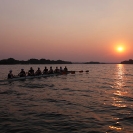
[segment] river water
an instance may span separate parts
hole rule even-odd
[[[71,64],[67,66],[69,70],[74,70],[78,71],[74,74],[62,75],[44,78],[26,79],[27,80],[8,82],[0,82],[0,133],[118,133],[133,133],[133,65],[113,64]],[[18,74],[21,68],[24,68],[27,72],[31,65],[1,65],[0,68],[0,79],[4,79],[7,75],[10,69],[12,69],[14,74]],[[60,66],[64,67],[63,63],[62,65],[33,65],[31,66],[36,70],[38,66],[42,70],[46,66],[49,68],[51,66],[54,68],[57,66],[60,67]],[[83,70],[83,73],[79,73],[78,70]],[[84,72],[87,70],[91,71],[88,73]]]

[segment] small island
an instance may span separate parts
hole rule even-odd
[[[129,61],[122,61],[121,64],[133,64],[133,60],[131,59],[127,60]]]
[[[13,58],[10,58],[6,59],[0,60],[0,65],[6,65],[21,64],[72,64],[72,62],[59,60],[55,61],[54,60],[40,59],[41,60],[35,59],[30,59],[26,61],[22,60],[23,61],[16,60]]]

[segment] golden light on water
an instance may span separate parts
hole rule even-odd
[[[109,126],[110,129],[121,130],[122,130],[122,128],[114,126]]]
[[[127,92],[127,91],[122,92],[124,91],[120,91],[116,90],[118,91],[114,92],[114,94],[120,96],[124,96],[125,95],[126,97]]]
[[[117,72],[116,72],[116,84],[118,89],[121,89],[123,87],[123,84],[124,84],[124,79],[123,79],[124,78],[124,66],[122,64],[119,64],[117,65]],[[121,92],[119,92],[119,95]],[[120,91],[120,90],[119,91]]]
[[[124,76],[123,78],[124,72],[124,66],[122,64],[118,64],[116,68],[117,69],[116,74],[114,87],[112,87],[117,89],[112,93],[114,94],[113,101],[112,105],[118,107],[126,107],[126,105],[124,101],[121,101],[123,100],[117,97],[118,96],[123,96],[127,94],[127,93],[124,89],[123,91],[124,80]]]

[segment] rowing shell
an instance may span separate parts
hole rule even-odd
[[[0,82],[11,81],[23,80],[28,79],[36,78],[45,77],[56,76],[61,74],[56,74],[58,73],[54,74],[47,74],[35,76],[31,76],[19,77],[15,77],[11,79],[0,80]]]
[[[10,82],[11,81],[15,81],[29,79],[38,78],[43,77],[47,77],[54,76],[67,74],[72,73],[70,74],[75,74],[75,71],[68,71],[66,72],[59,73],[49,74],[44,74],[36,76],[31,76],[19,77],[15,77],[11,79],[8,79],[0,80],[0,82],[4,82],[9,81]],[[77,71],[80,72],[84,72],[82,71]]]

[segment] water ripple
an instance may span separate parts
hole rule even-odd
[[[133,73],[131,65],[111,64],[88,65],[84,64],[74,64],[72,65],[68,65],[69,69],[74,70],[90,70],[89,74],[83,73],[77,73],[74,75],[71,74],[45,78],[36,78],[36,79],[3,83],[0,84],[0,128],[1,126],[0,132],[4,133],[8,133],[12,132],[17,133],[31,133],[35,132],[40,133],[81,133],[81,132],[86,133],[132,133],[133,131],[132,127],[133,123],[133,90],[132,79]],[[45,67],[40,65],[40,69]],[[5,72],[7,72],[7,68],[5,68]],[[25,65],[24,68],[28,68]],[[23,67],[21,66],[15,66],[18,67]],[[2,75],[3,77],[6,75]]]

